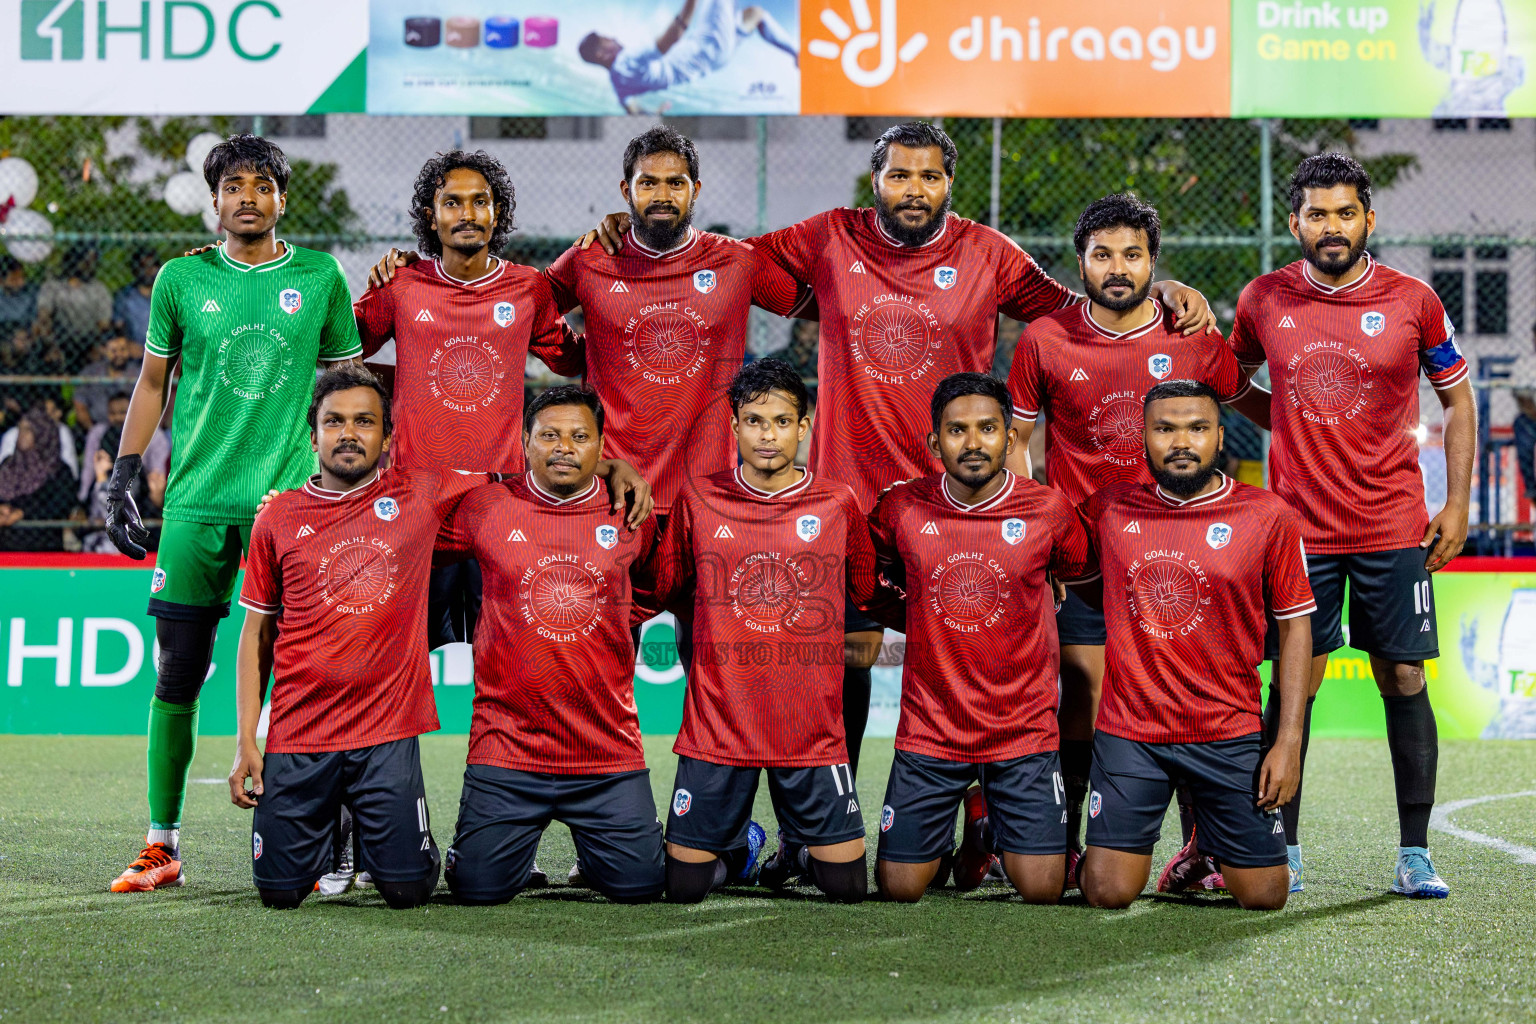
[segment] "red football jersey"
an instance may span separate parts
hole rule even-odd
[[[1332,288],[1317,283],[1303,260],[1251,281],[1239,298],[1231,343],[1239,363],[1252,368],[1268,361],[1272,381],[1270,487],[1303,515],[1307,545],[1314,554],[1336,554],[1417,547],[1428,522],[1414,431],[1419,424],[1418,375],[1421,369],[1438,391],[1451,388],[1467,377],[1469,370],[1454,340],[1454,329],[1434,291],[1424,282],[1375,262],[1367,253],[1365,274],[1347,286]]]
[[[870,518],[881,574],[905,590],[905,616],[887,623],[907,633],[896,748],[954,761],[993,762],[1058,749],[1058,643],[1048,571],[1064,581],[1093,578],[1092,548],[1071,504],[1052,488],[1011,474],[999,494],[977,505],[966,506],[951,498],[942,472],[888,491]],[[882,619],[889,618],[878,600],[870,610]]]
[[[364,748],[438,729],[426,639],[428,576],[440,526],[467,491],[488,481],[485,475],[390,467],[366,485],[344,493],[322,489],[316,476],[300,489],[280,493],[255,520],[239,604],[248,609],[278,616],[267,752],[304,753]]]
[[[1026,321],[1075,303],[1080,297],[1048,276],[1027,254],[1000,232],[951,214],[940,232],[922,247],[902,247],[884,231],[874,209],[835,209],[749,241],[768,251],[779,264],[814,290],[821,322],[818,366],[820,395],[808,461],[811,469],[850,486],[863,509],[872,509],[881,491],[896,481],[932,474],[939,466],[927,449],[932,391],[941,378],[959,371],[989,372],[994,357],[998,312]]]
[[[665,254],[645,247],[629,231],[617,256],[610,256],[598,246],[567,249],[547,271],[561,313],[580,305],[584,315],[587,379],[598,391],[605,405],[605,455],[629,461],[652,486],[656,512],[665,514],[688,480],[731,468],[736,462],[735,441],[729,429],[730,406],[724,390],[743,362],[751,304],[790,317],[810,306],[811,293],[751,245],[721,235],[691,230],[687,241]]]
[[[1018,419],[1031,421],[1046,413],[1045,464],[1048,482],[1076,504],[1097,490],[1115,482],[1152,482],[1145,462],[1143,400],[1150,387],[1165,379],[1195,379],[1211,385],[1226,403],[1247,390],[1245,377],[1222,337],[1213,333],[1185,337],[1174,326],[1174,313],[1160,306],[1161,315],[1139,329],[1121,333],[1108,332],[1092,319],[1088,302],[1037,319],[1022,332],[1007,379]]]
[[[478,559],[483,578],[483,601],[473,640],[476,683],[468,762],[552,774],[601,774],[645,768],[634,695],[635,651],[631,635],[634,584],[649,592],[649,564],[654,544],[654,520],[648,519],[637,532],[624,527],[624,514],[611,512],[605,489],[597,479],[583,494],[563,499],[544,492],[526,475],[472,492],[461,503],[439,547]]]
[[[578,341],[556,311],[547,281],[534,269],[500,260],[490,274],[470,283],[451,278],[434,259],[401,269],[386,287],[368,289],[353,307],[367,358],[393,336],[397,346],[392,407],[394,424],[390,464],[410,468],[443,468],[463,471],[517,473],[523,470],[522,417],[526,357],[530,351],[562,376],[579,376],[583,364]]]
[[[773,494],[748,485],[739,468],[698,479],[680,493],[659,544],[656,560],[656,598],[663,603],[692,592],[694,646],[681,727],[674,749],[679,754],[719,764],[770,767],[824,766],[848,761],[842,715],[845,598],[866,604],[874,591],[874,555],[867,522],[847,487],[806,472],[800,482]]]
[[[1300,515],[1271,493],[1224,477],[1220,490],[1189,500],[1174,499],[1155,485],[1117,484],[1096,493],[1079,508],[1097,547],[1104,580],[1104,607],[1107,630],[1106,672],[1096,728],[1127,739],[1156,743],[1212,742],[1249,735],[1261,729],[1261,682],[1256,668],[1263,656],[1267,610],[1279,619],[1310,615],[1316,608],[1308,581]]]

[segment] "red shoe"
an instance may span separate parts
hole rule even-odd
[[[993,865],[999,860],[987,847],[985,836],[987,805],[980,786],[972,786],[967,793],[964,802],[965,817],[961,842],[956,853],[953,870],[954,887],[959,891],[971,891],[981,885]]]
[[[1197,844],[1198,835],[1192,833],[1189,841],[1167,864],[1159,876],[1156,891],[1162,893],[1178,893],[1194,888],[1212,888],[1204,883],[1212,874],[1220,881],[1220,875],[1213,859],[1199,851]],[[1223,883],[1216,887],[1225,887]]]
[[[1069,846],[1066,855],[1066,871],[1063,892],[1080,891],[1080,872],[1084,856],[1084,852],[1082,848],[1074,844]]]
[[[150,891],[158,888],[182,886],[185,882],[181,863],[175,852],[162,842],[147,845],[135,860],[111,883],[110,892],[129,892]]]

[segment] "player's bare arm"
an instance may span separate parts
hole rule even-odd
[[[1465,379],[1448,389],[1435,391],[1444,412],[1443,436],[1447,479],[1447,501],[1428,525],[1419,547],[1429,549],[1425,565],[1432,572],[1441,569],[1460,553],[1467,538],[1471,480],[1476,454],[1476,407],[1471,382]]]
[[[370,288],[382,288],[392,281],[397,271],[402,268],[407,267],[421,260],[421,256],[415,250],[402,250],[392,247],[369,272],[368,283]]]
[[[654,506],[651,486],[629,462],[623,460],[605,459],[598,462],[595,475],[605,481],[612,504],[612,509],[616,514],[628,505],[629,511],[625,524],[632,530],[637,529],[650,515]]]
[[[1310,614],[1277,620],[1280,649],[1276,678],[1280,703],[1280,723],[1275,743],[1261,764],[1257,805],[1266,810],[1274,810],[1293,799],[1301,779],[1301,748],[1312,648]]]
[[[1186,336],[1204,332],[1209,333],[1218,329],[1217,318],[1203,294],[1190,286],[1175,280],[1153,282],[1149,295],[1176,313],[1175,325]]]
[[[109,482],[105,526],[109,537],[118,550],[138,560],[143,560],[147,553],[143,545],[150,535],[141,520],[130,491],[142,465],[142,456],[162,418],[167,400],[170,360],[146,351],[139,376],[131,396],[128,414],[122,430],[122,439]]]
[[[1031,478],[1033,474],[1032,462],[1029,450],[1029,445],[1035,429],[1035,421],[1016,417],[1013,421],[1014,428],[1017,432],[1017,438],[1007,457],[1006,468],[1020,477]]]
[[[682,8],[665,30],[656,40],[656,47],[659,53],[665,54],[683,37],[693,16],[696,0],[685,0]]]
[[[264,765],[256,734],[267,683],[273,660],[273,650],[277,633],[277,615],[248,610],[238,645],[236,672],[237,748],[234,762],[228,778],[231,800],[238,807],[249,809],[255,807],[263,790],[262,774]],[[246,779],[251,780],[251,789],[246,788]]]
[[[1272,393],[1251,381],[1252,371],[1244,371],[1250,379],[1245,391],[1226,405],[1243,416],[1262,429],[1271,430],[1270,407]]]

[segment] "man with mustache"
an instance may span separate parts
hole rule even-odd
[[[1025,329],[1016,348],[1008,380],[1018,417],[1019,443],[1009,461],[1013,472],[1029,476],[1028,445],[1038,416],[1045,415],[1047,482],[1076,505],[1103,486],[1122,481],[1151,482],[1143,455],[1141,399],[1147,388],[1169,377],[1186,376],[1211,384],[1223,402],[1241,403],[1249,385],[1219,332],[1186,336],[1176,328],[1171,311],[1149,298],[1161,243],[1158,210],[1129,193],[1106,196],[1086,207],[1075,225],[1074,244],[1088,302],[1038,318]],[[1069,590],[1057,616],[1062,675],[1061,756],[1068,814],[1068,889],[1076,888],[1083,804],[1087,791],[1095,720],[1104,671],[1105,617]],[[1199,882],[1209,871],[1196,878],[1166,875],[1158,885]],[[1188,841],[1191,818],[1181,790],[1181,812]]]
[[[429,900],[438,879],[440,860],[430,832],[417,736],[438,729],[425,628],[432,549],[445,520],[466,492],[490,478],[443,469],[377,468],[392,439],[391,405],[383,385],[367,370],[348,364],[327,371],[316,383],[308,417],[320,471],[301,487],[275,497],[256,520],[240,602],[247,612],[237,660],[237,753],[229,778],[231,801],[254,811],[251,854],[255,882],[266,907],[296,908],[333,864],[333,832],[341,806],[352,808],[360,865],[392,908],[410,908]],[[268,672],[274,676],[268,736],[264,755],[256,737]]]
[[[875,144],[869,161],[873,208],[832,210],[749,241],[814,292],[822,326],[818,356],[819,400],[807,465],[811,470],[850,486],[864,511],[872,509],[881,490],[898,481],[931,474],[936,467],[920,425],[935,381],[958,371],[987,371],[993,362],[1000,313],[1026,322],[1083,300],[1050,277],[1022,250],[1003,234],[950,212],[958,150],[942,128],[911,121],[888,129]],[[850,606],[846,614],[848,658],[843,706],[851,761],[857,771],[860,742],[867,722],[871,677],[882,636],[879,624]],[[1173,281],[1155,282],[1149,294],[1178,311],[1175,327],[1192,334],[1214,326],[1215,319],[1200,294]],[[611,215],[598,232],[611,253],[626,220]]]
[[[1142,891],[1150,874],[1151,856],[1174,785],[1182,779],[1190,788],[1202,847],[1215,858],[1229,892],[1246,909],[1280,909],[1288,899],[1288,871],[1278,811],[1299,784],[1303,692],[1311,641],[1309,615],[1317,608],[1308,585],[1300,516],[1269,491],[1237,482],[1220,473],[1223,441],[1218,393],[1205,382],[1171,379],[1155,385],[1144,398],[1144,456],[1154,482],[1122,481],[1100,490],[1079,507],[1099,555],[1102,579],[1080,589],[1090,605],[1103,608],[1109,636],[1104,694],[1097,723],[1081,889],[1093,907],[1126,908]],[[1279,653],[1273,683],[1283,713],[1268,744],[1261,731],[1259,662],[1266,614],[1278,623]]]
[[[1349,587],[1350,645],[1367,652],[1385,708],[1386,728],[1396,787],[1400,837],[1391,891],[1415,897],[1446,897],[1449,888],[1435,870],[1426,847],[1439,758],[1436,723],[1425,685],[1424,661],[1439,656],[1431,574],[1457,556],[1466,539],[1476,436],[1476,412],[1468,368],[1455,342],[1453,325],[1434,291],[1424,282],[1379,264],[1365,249],[1375,223],[1369,173],[1348,154],[1322,153],[1303,160],[1289,181],[1290,225],[1305,258],[1251,282],[1240,296],[1230,345],[1249,373],[1267,361],[1272,379],[1270,487],[1303,515],[1311,582],[1319,604],[1306,713],[1324,678],[1329,653],[1345,645],[1341,624],[1346,579]],[[1428,517],[1414,433],[1419,426],[1418,377],[1421,371],[1433,386],[1444,415],[1447,500],[1435,517]],[[1293,892],[1303,886],[1298,795],[1283,807]],[[1270,733],[1282,708],[1273,692],[1266,713]],[[1276,651],[1273,629],[1267,650]]]
[[[1057,644],[1048,573],[1065,582],[1096,576],[1090,543],[1070,503],[1053,489],[1011,472],[1005,463],[1017,441],[1008,391],[1002,382],[981,373],[958,373],[942,379],[932,395],[929,449],[944,471],[889,490],[870,517],[879,570],[890,585],[870,605],[871,615],[908,635],[896,751],[880,820],[877,886],[887,899],[913,903],[953,870],[956,889],[968,890],[980,885],[995,857],[1026,902],[1055,904],[1063,892],[1066,844],[1064,796],[1058,758]],[[967,814],[962,844],[954,850],[955,811],[985,799],[986,814]]]

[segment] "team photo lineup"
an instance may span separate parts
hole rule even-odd
[[[1424,664],[1440,656],[1432,578],[1467,541],[1478,410],[1451,319],[1430,285],[1375,260],[1371,176],[1352,156],[1327,150],[1299,161],[1288,182],[1296,260],[1249,282],[1225,331],[1195,281],[1159,280],[1160,215],[1131,191],[1106,195],[1082,209],[1072,239],[1081,285],[1061,285],[1004,233],[950,212],[959,152],[942,127],[914,120],[884,130],[869,153],[870,207],[840,208],[743,240],[693,226],[710,153],[673,126],[649,127],[612,156],[619,206],[542,271],[503,259],[516,224],[515,173],[483,151],[447,150],[427,161],[406,197],[417,248],[382,253],[355,303],[336,257],[282,240],[293,171],[280,148],[257,134],[234,134],[209,150],[202,169],[223,240],[168,261],[154,281],[144,355],[107,485],[105,531],[120,552],[144,560],[149,533],[132,497],[176,380],[170,468],[148,604],[159,652],[147,734],[147,836],[118,836],[128,866],[109,885],[120,894],[197,884],[198,820],[182,821],[216,630],[235,611],[237,733],[228,795],[250,814],[253,896],[270,909],[369,886],[396,910],[441,900],[494,906],[555,880],[619,903],[699,903],[718,890],[807,888],[836,903],[919,902],[930,889],[1002,885],[1028,903],[1127,908],[1144,892],[1226,892],[1241,909],[1277,910],[1306,885],[1300,817],[1311,712],[1332,654],[1347,643],[1367,654],[1384,713],[1400,840],[1361,873],[1410,899],[1449,896],[1428,849],[1440,749]],[[438,730],[430,652],[452,642],[473,644],[473,715],[457,819],[447,830],[428,806],[418,736]],[[686,683],[670,805],[654,800],[633,690],[642,623],[672,614]],[[874,668],[887,629],[906,636],[894,761],[886,780],[859,774]],[[748,354],[751,308],[817,324],[815,393],[788,361]],[[1429,514],[1415,439],[1422,372],[1444,412],[1446,501]],[[1241,482],[1226,469],[1224,407],[1270,436],[1268,489]],[[539,866],[540,837],[556,820],[571,829],[575,863]],[[992,375],[1000,314],[1025,324],[1005,377]],[[1177,808],[1183,846],[1163,865],[1152,859],[1170,803]],[[530,354],[569,383],[524,396],[523,370]],[[764,771],[775,822],[752,819]]]

